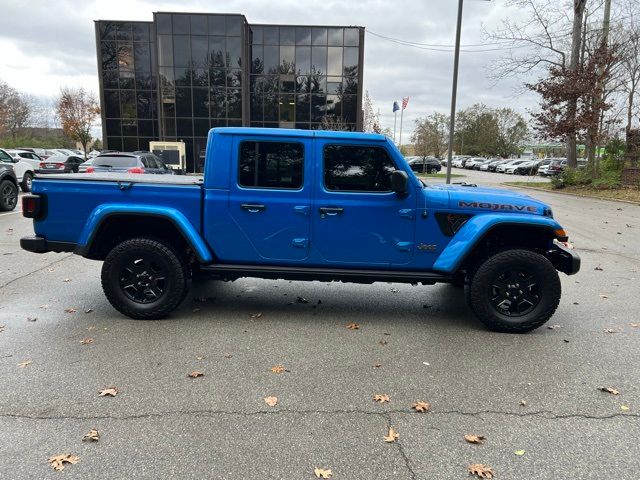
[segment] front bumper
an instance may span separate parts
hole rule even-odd
[[[20,245],[22,249],[35,253],[58,252],[73,252],[76,248],[76,244],[72,242],[49,241],[44,238],[39,236],[31,236],[27,237],[20,238]]]
[[[580,269],[581,263],[581,259],[575,251],[558,242],[554,242],[553,248],[548,252],[547,257],[552,263],[556,269],[568,275],[576,274]]]

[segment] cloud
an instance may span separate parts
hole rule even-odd
[[[380,0],[334,1],[271,0],[267,9],[264,0],[231,0],[213,5],[209,0],[162,1],[158,2],[122,0],[99,1],[59,0],[53,2],[41,0],[22,1],[2,0],[2,11],[5,24],[12,27],[0,30],[0,77],[16,88],[38,96],[54,96],[63,85],[82,86],[94,92],[98,92],[94,19],[151,20],[153,11],[168,11],[242,13],[250,23],[358,25],[378,34],[431,45],[452,45],[455,37],[456,2],[449,0],[404,1],[392,3]],[[408,94],[411,98],[404,117],[404,138],[406,143],[416,118],[434,111],[449,113],[453,56],[450,47],[442,47],[446,52],[421,49],[398,44],[367,33],[365,41],[364,88],[368,90],[376,108],[380,110],[383,127],[393,127],[392,102]],[[477,102],[483,102],[491,106],[511,106],[523,113],[536,104],[536,98],[530,93],[513,100],[513,93],[521,83],[511,78],[494,87],[486,77],[487,66],[503,52],[462,52],[460,60],[458,107],[463,108]],[[494,27],[506,16],[516,17],[520,13],[507,8],[503,0],[489,2],[469,0],[465,3],[462,40],[463,45],[483,43],[482,26]]]

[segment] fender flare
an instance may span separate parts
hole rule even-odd
[[[173,224],[191,248],[200,263],[210,263],[214,260],[212,253],[193,224],[177,209],[169,207],[159,207],[148,205],[114,204],[102,204],[94,209],[89,216],[81,232],[75,253],[85,256],[88,253],[95,238],[95,234],[103,223],[108,219],[114,217],[136,215],[146,217],[156,217],[168,220]]]
[[[559,223],[549,217],[526,214],[505,214],[499,215],[482,214],[471,217],[455,235],[433,264],[433,270],[445,273],[454,273],[473,250],[489,232],[497,227],[509,226],[535,227],[549,231],[555,237],[555,231],[562,228]]]

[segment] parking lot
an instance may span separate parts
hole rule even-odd
[[[0,448],[0,478],[142,478],[297,479],[314,478],[314,468],[332,469],[334,479],[397,479],[468,478],[467,465],[477,462],[492,466],[498,479],[637,478],[640,465],[640,314],[640,206],[522,190],[550,204],[582,258],[582,271],[574,277],[562,276],[563,299],[549,325],[523,336],[487,332],[466,307],[461,291],[448,285],[418,286],[379,283],[371,285],[243,279],[230,283],[212,281],[195,285],[179,311],[164,321],[134,321],[112,310],[100,287],[100,264],[69,254],[30,254],[19,249],[19,237],[32,233],[31,222],[16,212],[0,214],[0,345],[0,428],[5,433]],[[453,169],[466,177],[453,180],[493,185],[523,177]],[[55,473],[47,462],[48,457],[65,453],[79,456],[79,462]],[[82,442],[83,435],[93,429],[100,431],[100,442]],[[482,445],[465,442],[465,433],[487,437]],[[431,409],[423,414],[410,407],[418,401],[429,402]],[[119,391],[115,397],[99,397],[99,391],[113,387]],[[395,442],[384,442],[391,427],[400,435]],[[389,395],[389,402],[373,402],[374,395]],[[276,406],[268,406],[264,397],[278,397]],[[616,395],[599,389],[615,388]],[[190,378],[195,370],[205,375]]]

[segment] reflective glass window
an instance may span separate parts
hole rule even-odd
[[[135,23],[132,25],[133,31],[133,40],[137,42],[149,42],[150,38],[149,31],[149,24],[145,23]]]
[[[238,160],[238,184],[245,187],[298,189],[302,187],[303,175],[304,151],[302,144],[289,142],[255,142],[243,141],[240,145],[240,150]]]
[[[207,16],[203,15],[190,15],[190,31],[192,35],[207,35],[208,31],[207,20]]]
[[[262,46],[258,46],[254,45],[252,48],[252,57],[251,72],[259,74],[264,72],[263,48]]]
[[[343,28],[328,28],[328,46],[343,46]]]
[[[193,117],[209,117],[209,88],[193,88],[192,94],[193,96]]]
[[[279,73],[289,73],[291,74],[295,73],[295,46],[280,46],[280,52]]]
[[[176,105],[176,117],[189,117],[193,116],[192,107],[191,88],[180,87],[176,87],[175,91]]]
[[[133,43],[134,53],[134,63],[136,71],[143,71],[147,72],[151,71],[151,60],[150,43]]]
[[[225,24],[225,16],[221,15],[212,15],[208,17],[208,26],[210,35],[225,35],[226,31]]]
[[[279,45],[279,28],[276,26],[263,26],[264,45]]]
[[[357,76],[358,74],[359,48],[355,47],[344,47],[344,76]]]
[[[311,44],[311,27],[296,27],[295,31],[296,39],[296,45],[300,45],[302,46]]]
[[[264,73],[276,73],[279,63],[279,46],[264,46]]]
[[[171,35],[159,35],[158,51],[159,65],[162,66],[173,66],[173,43]]]
[[[319,74],[323,75],[326,74],[327,68],[327,47],[312,47],[312,54],[311,58],[312,62],[312,74]]]
[[[191,118],[176,118],[176,135],[179,137],[193,137],[193,122]]]
[[[116,42],[101,42],[100,46],[101,48],[101,54],[102,70],[112,70],[117,69],[117,57]]]
[[[385,149],[380,147],[343,145],[326,145],[323,152],[324,162],[324,182],[326,190],[342,191],[390,192],[391,188],[390,178],[395,166]]]
[[[200,67],[205,68],[208,64],[208,37],[204,36],[191,36],[191,50],[192,60],[195,67]]]
[[[209,36],[209,45],[210,65],[216,67],[221,67],[225,66],[225,56],[226,54],[225,37],[217,36]]]
[[[294,27],[279,27],[280,38],[280,42],[279,40],[280,45],[295,45],[296,41],[296,33]]]
[[[359,29],[355,28],[346,28],[344,31],[344,46],[359,46]]]
[[[241,36],[242,30],[242,24],[243,22],[241,16],[226,16],[226,36]]]
[[[105,112],[105,118],[120,118],[120,105],[119,94],[118,90],[104,90]]]
[[[226,49],[228,57],[226,66],[231,67],[240,67],[242,64],[241,60],[242,58],[242,52],[241,37],[227,37],[226,42]]]
[[[342,47],[328,47],[328,60],[327,75],[342,75],[342,55],[343,51]]]
[[[150,93],[151,92],[139,91],[137,93],[137,118],[152,118],[152,112],[153,114],[152,105],[152,101]]]
[[[155,21],[157,32],[160,36],[165,34],[172,35],[172,23],[170,14],[157,14],[155,17]]]
[[[315,27],[312,30],[312,45],[327,45],[327,28]]]
[[[296,73],[300,75],[306,75],[311,73],[311,47],[301,46],[295,48],[295,59]]]
[[[107,22],[103,21],[99,23],[99,35],[101,40],[115,40],[116,36],[116,26],[114,22]]]
[[[181,14],[174,14],[172,19],[173,23],[173,34],[176,35],[178,34],[189,35],[190,31],[190,16]]]
[[[191,60],[190,41],[190,37],[186,35],[174,35],[173,39],[173,43],[174,65],[178,67],[184,67],[189,66]]]
[[[263,42],[263,27],[259,26],[252,26],[251,28],[252,40],[251,40],[253,45],[262,44]]]
[[[136,118],[137,112],[137,103],[134,90],[120,90],[120,107],[121,111],[120,113],[122,118]]]

